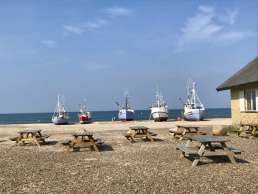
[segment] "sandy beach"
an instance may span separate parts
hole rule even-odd
[[[172,139],[167,129],[174,127],[177,124],[190,124],[207,127],[215,125],[222,125],[226,126],[231,125],[231,119],[211,119],[211,120],[196,122],[174,122],[176,121],[157,123],[150,121],[138,121],[122,123],[120,122],[98,122],[87,125],[81,125],[77,124],[62,126],[55,126],[51,124],[40,124],[0,125],[0,137],[2,142],[0,144],[0,193],[257,193],[258,187],[257,181],[258,175],[258,140],[242,138],[238,137],[234,134],[230,134],[227,138],[232,142],[229,143],[243,150],[241,155],[237,156],[237,165],[231,164],[227,158],[223,156],[215,157],[209,157],[201,162],[201,164],[195,168],[191,168],[191,161],[179,158],[179,151],[175,149],[177,143],[183,142],[177,139]],[[40,147],[32,146],[14,146],[14,142],[9,141],[8,138],[16,135],[18,131],[27,128],[38,128],[50,135],[50,141],[67,139],[72,138],[71,133],[83,129],[87,129],[93,131],[95,136],[104,140],[105,144],[100,153],[94,152],[87,149],[73,153],[65,152],[64,146],[59,143],[44,145]],[[122,135],[128,130],[128,126],[141,125],[149,127],[154,132],[158,134],[154,143],[142,141],[132,144]]]
[[[16,124],[0,125],[0,138],[8,137],[11,136],[16,135],[18,131],[24,129],[29,128],[36,129],[40,129],[49,134],[49,135],[68,134],[79,130],[86,129],[95,132],[115,131],[122,130],[127,131],[130,126],[141,125],[148,127],[151,129],[167,129],[175,127],[178,124],[185,124],[203,126],[209,126],[220,125],[227,126],[231,125],[231,119],[227,118],[223,118],[221,119],[211,119],[204,121],[197,121],[193,122],[185,121],[179,121],[157,122],[153,122],[152,120],[142,121],[121,122],[119,121],[111,122],[113,121],[99,122],[94,122],[90,124],[86,124],[82,125],[77,123],[73,124],[65,125],[53,125],[52,123],[32,124]]]

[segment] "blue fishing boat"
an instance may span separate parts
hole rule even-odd
[[[129,98],[127,93],[125,96],[125,101],[124,105],[120,107],[118,114],[118,119],[122,121],[130,121],[134,120],[134,116],[135,114],[134,110],[130,107],[129,102]],[[119,106],[118,102],[117,105]]]

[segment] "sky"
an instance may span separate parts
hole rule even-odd
[[[230,107],[230,100],[229,91],[217,92],[216,87],[258,55],[258,0],[152,0],[108,0],[8,0],[0,0],[0,95],[0,113],[52,112],[55,108],[58,94],[65,96],[65,103],[67,111],[78,111],[78,105],[85,100],[88,109],[93,111],[117,109],[115,102],[122,100],[125,91],[129,92],[131,105],[136,109],[147,109],[154,100],[156,88],[159,88],[171,109],[183,108],[178,98],[186,99],[186,82],[190,78],[196,81],[200,98],[204,105],[209,108]]]

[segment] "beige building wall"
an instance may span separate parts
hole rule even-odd
[[[238,123],[247,124],[258,124],[258,112],[250,112],[240,111],[240,91],[246,89],[250,88],[254,88],[258,89],[258,83],[253,83],[255,84],[250,84],[240,87],[232,88],[231,91],[231,108],[232,120],[233,124],[240,124]]]

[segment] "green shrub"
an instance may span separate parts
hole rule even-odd
[[[239,129],[239,127],[235,125],[232,125],[227,127],[226,128],[229,133],[238,133]]]

